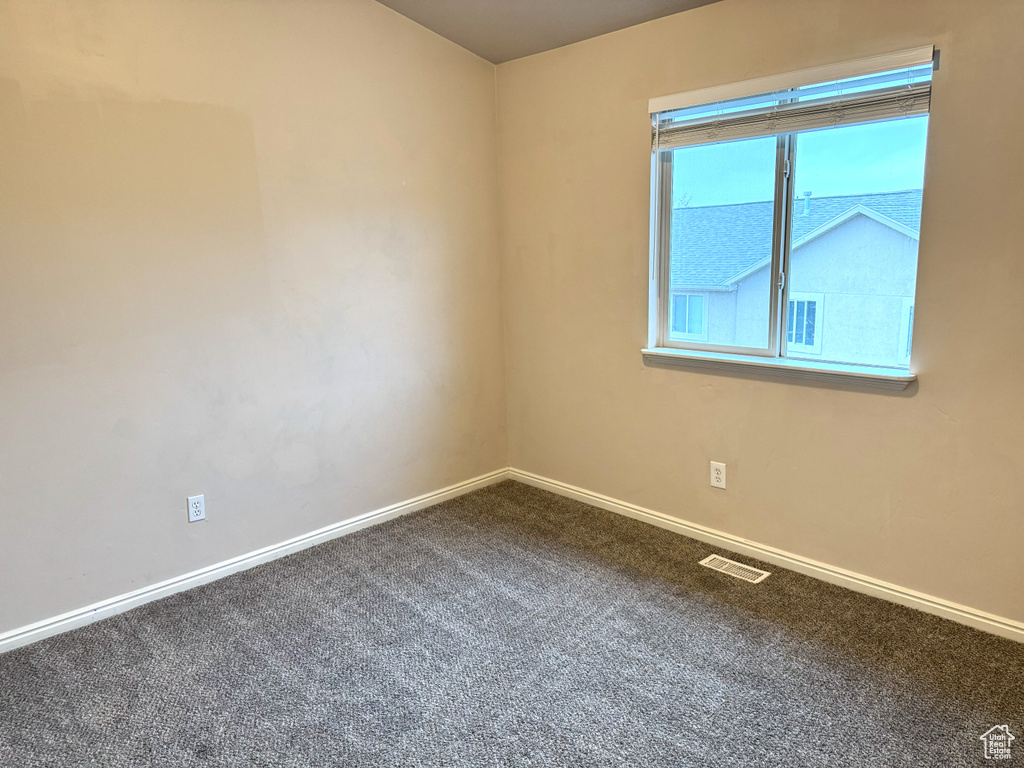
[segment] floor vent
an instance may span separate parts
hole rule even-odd
[[[717,555],[710,555],[699,563],[713,569],[752,583],[759,583],[769,576],[770,572],[763,571],[728,559]]]

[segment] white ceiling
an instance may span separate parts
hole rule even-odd
[[[713,0],[377,0],[390,8],[496,64],[551,49],[717,1]]]

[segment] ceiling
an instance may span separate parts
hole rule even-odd
[[[390,8],[495,64],[548,50],[717,1],[713,0],[377,0]]]

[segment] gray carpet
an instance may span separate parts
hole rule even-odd
[[[505,483],[0,656],[0,766],[18,768],[41,766],[688,766],[986,766],[979,735],[995,724],[1008,724],[1020,745],[1012,762],[1024,762],[1024,646],[778,569],[761,585],[750,585],[695,564],[715,549],[692,540],[515,483]]]

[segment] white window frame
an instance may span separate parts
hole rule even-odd
[[[789,292],[785,311],[785,324],[783,328],[783,334],[784,352],[791,351],[799,353],[821,355],[824,308],[824,293]],[[789,302],[799,302],[797,301],[815,302],[815,341],[811,345],[789,341],[788,327],[789,319]]]
[[[669,311],[669,337],[678,340],[701,341],[706,341],[708,337],[709,303],[709,295],[705,292],[693,291],[682,289],[674,289],[671,293]],[[687,297],[687,318],[688,320],[689,297],[696,296],[702,298],[702,332],[698,334],[690,333],[681,334],[671,329],[671,320],[672,306],[677,298],[682,296]]]
[[[781,315],[782,289],[781,282],[783,254],[788,250],[788,225],[792,201],[789,194],[790,178],[783,170],[790,166],[796,142],[792,136],[779,136],[776,141],[775,202],[770,270],[771,274],[771,285],[778,286],[778,290],[770,290],[768,314],[768,338],[766,347],[750,347],[711,344],[693,339],[674,340],[670,334],[671,266],[672,188],[674,152],[654,152],[652,172],[652,281],[656,291],[651,297],[653,322],[650,335],[650,346],[681,349],[697,349],[714,353],[736,354],[757,357],[776,358],[780,357],[779,323],[785,320]]]
[[[794,167],[795,138],[801,130],[777,134],[777,155],[773,246],[770,267],[771,281],[767,348],[722,347],[691,339],[672,341],[669,332],[669,305],[672,297],[670,262],[672,211],[672,151],[658,151],[658,113],[687,107],[740,98],[926,64],[933,61],[936,52],[931,45],[916,49],[781,75],[652,99],[649,104],[654,132],[651,184],[651,257],[648,346],[642,352],[647,363],[743,371],[756,370],[776,375],[825,380],[839,378],[867,386],[888,389],[903,389],[916,379],[902,355],[898,367],[840,363],[786,357],[787,317],[789,297],[787,278],[791,249],[789,228],[793,203],[790,168]],[[820,354],[824,304],[823,295],[817,307],[816,342],[812,351],[793,345],[793,352]]]

